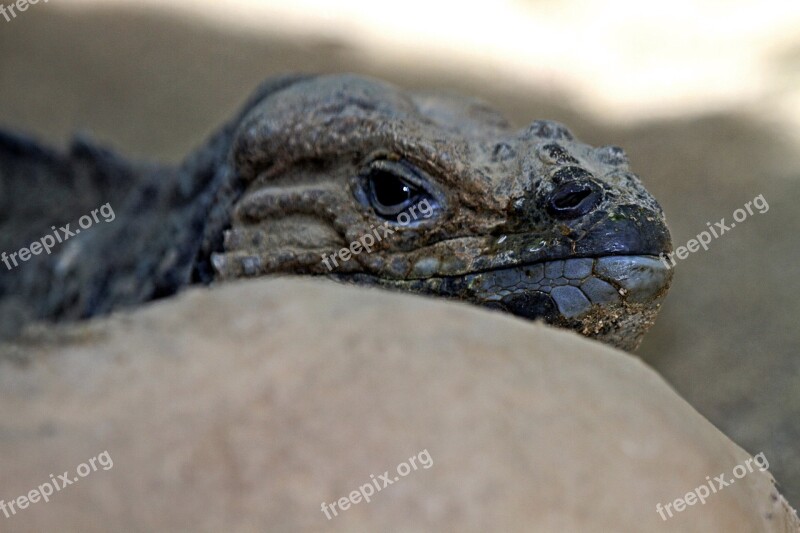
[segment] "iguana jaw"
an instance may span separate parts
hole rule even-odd
[[[624,255],[580,258],[547,261],[456,276],[433,277],[411,280],[392,280],[364,274],[335,275],[338,280],[378,286],[423,294],[442,296],[466,301],[511,313],[527,319],[541,319],[551,324],[576,330],[588,336],[627,350],[634,350],[653,321],[671,282],[672,270],[653,255]]]

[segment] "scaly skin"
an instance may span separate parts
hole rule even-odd
[[[73,318],[90,316],[172,294],[188,284],[280,273],[328,276],[338,280],[460,299],[571,328],[624,349],[634,349],[652,322],[670,282],[671,272],[655,257],[672,249],[661,209],[631,171],[621,148],[593,148],[575,140],[566,128],[553,122],[537,121],[520,131],[513,131],[504,118],[484,104],[475,100],[405,92],[382,82],[354,76],[296,77],[277,78],[264,85],[236,118],[178,168],[136,166],[123,161],[104,173],[115,175],[125,170],[137,184],[117,210],[120,221],[94,229],[81,244],[80,261],[73,261],[57,287],[52,282],[58,257],[44,258],[40,276],[6,292],[40,303],[48,292],[49,305],[38,304],[30,314],[36,318]],[[375,236],[368,252],[354,243],[366,244],[365,235]],[[103,258],[114,257],[114,269]]]

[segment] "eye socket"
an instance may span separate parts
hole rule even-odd
[[[391,221],[397,221],[397,216],[412,206],[426,199],[433,202],[431,195],[419,184],[422,180],[411,166],[403,162],[397,162],[385,160],[379,160],[371,163],[364,175],[367,200],[377,215]]]

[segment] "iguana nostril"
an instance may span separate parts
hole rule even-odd
[[[580,190],[561,192],[552,200],[552,204],[557,210],[572,209],[579,207],[580,203],[592,192],[586,189],[580,189]]]
[[[552,193],[547,203],[547,210],[552,216],[562,219],[568,219],[580,217],[590,212],[600,202],[602,195],[597,185],[590,181],[571,181],[558,186]]]

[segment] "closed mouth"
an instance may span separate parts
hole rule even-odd
[[[672,270],[654,255],[606,255],[597,257],[557,259],[460,275],[409,280],[387,279],[364,273],[348,274],[336,274],[331,277],[341,281],[359,283],[455,299],[502,311],[531,320],[543,320],[550,324],[575,330],[585,335],[625,350],[634,351],[654,321],[672,278]]]
[[[335,275],[339,279],[358,282],[363,281],[373,284],[471,301],[488,307],[505,310],[516,315],[531,319],[542,318],[551,323],[559,319],[578,320],[597,306],[607,306],[617,304],[649,304],[665,294],[672,276],[672,271],[654,255],[606,255],[604,256],[548,260],[535,263],[487,270],[460,275],[408,280],[383,279],[366,274]]]
[[[463,276],[466,287],[472,293],[471,298],[490,307],[499,308],[530,319],[543,318],[551,321],[559,317],[566,319],[578,319],[592,310],[594,306],[606,306],[614,304],[648,304],[660,298],[666,292],[673,272],[655,256],[647,255],[607,256],[554,260],[528,265],[495,270]]]

